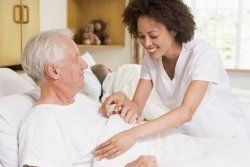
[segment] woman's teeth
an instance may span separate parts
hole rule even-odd
[[[151,48],[146,50],[150,53],[152,53],[156,51],[156,48]]]

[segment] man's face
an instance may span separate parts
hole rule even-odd
[[[60,68],[60,73],[61,71],[60,78],[61,83],[66,86],[71,90],[73,90],[77,92],[84,86],[84,81],[83,77],[84,71],[88,66],[86,63],[80,56],[79,50],[73,40],[67,38],[63,39],[63,40],[65,48],[65,60]]]

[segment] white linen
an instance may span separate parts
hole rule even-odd
[[[102,86],[104,94],[103,93],[102,101],[107,97],[112,94],[119,91],[123,91],[131,100],[134,94],[135,90],[140,78],[140,74],[141,66],[136,64],[127,64],[118,68],[117,72],[113,72],[106,77],[104,81]],[[170,110],[164,106],[162,102],[154,88],[153,88],[151,93],[145,106],[143,114],[143,118],[147,120],[151,120],[156,118],[164,114]]]
[[[99,105],[89,99],[85,95],[77,94],[75,98],[75,102],[69,105],[61,106],[62,105],[47,104],[37,105],[27,116],[22,123],[19,134],[19,166],[21,167],[26,164],[31,166],[48,167],[64,167],[75,166],[90,167],[93,160],[92,150],[96,147],[97,138],[107,119],[103,117],[98,113]]]
[[[0,161],[4,167],[15,167],[17,166],[18,158],[18,132],[20,124],[25,115],[31,110],[35,103],[34,99],[28,95],[22,94],[16,94],[12,95],[3,97],[0,98]]]
[[[250,90],[243,89],[237,88],[232,88],[232,92],[236,95],[240,102],[245,113],[248,117],[250,120]]]
[[[196,111],[191,121],[180,126],[179,127],[182,131],[192,136],[205,137],[238,137],[247,138],[250,134],[250,125],[247,121],[238,101],[231,92],[229,80],[220,58],[218,54],[213,47],[212,47],[207,43],[198,39],[194,39],[186,43],[183,43],[181,52],[176,64],[174,78],[171,80],[164,69],[161,58],[157,59],[151,59],[149,55],[145,55],[142,65],[141,78],[144,79],[152,80],[156,90],[163,102],[163,104],[171,109],[175,109],[181,105],[186,91],[191,81],[197,80],[208,81],[209,83],[208,87],[202,101]]]
[[[3,96],[7,96],[13,94],[23,93],[31,90],[35,87],[34,86],[24,79],[18,74],[14,71],[10,69],[6,68],[0,68],[0,97]]]
[[[96,64],[96,63],[93,57],[89,52],[85,52],[85,53],[81,55],[81,56],[88,65],[88,66],[92,66]]]
[[[97,78],[91,70],[92,69],[88,68],[84,70],[84,75],[83,79],[85,84],[83,88],[79,91],[82,93],[92,99],[99,102],[100,101],[99,97],[100,98],[102,90],[102,88],[101,84]]]
[[[225,139],[197,138],[178,133],[174,131],[170,131],[156,136],[139,141],[129,150],[123,154],[113,159],[109,160],[106,159],[99,161],[95,159],[93,167],[109,167],[113,166],[118,167],[123,167],[128,163],[134,160],[141,155],[151,155],[156,156],[159,167],[171,166],[172,167],[203,167],[207,166],[220,167],[249,167],[250,163],[250,140],[244,139]],[[135,126],[136,125],[126,124],[118,115],[114,115],[109,118],[108,122],[102,132],[99,139],[99,143],[101,143],[110,137],[119,132]]]
[[[87,96],[93,100],[98,101],[100,101],[100,97],[102,92],[102,86],[98,79],[97,78],[94,74],[91,69],[91,66],[95,65],[96,63],[93,57],[89,52],[85,52],[81,57],[82,57],[84,61],[88,64],[88,68],[84,70],[84,75],[83,79],[85,84],[83,88],[79,91],[82,93]]]
[[[3,85],[3,89],[0,89],[0,95],[4,91],[8,91],[8,94],[12,94],[15,93],[15,95],[8,96],[0,98],[0,161],[0,165],[13,167],[17,167],[17,152],[18,148],[17,143],[17,132],[19,128],[20,122],[23,118],[26,113],[32,108],[34,104],[34,100],[30,97],[23,94],[16,95],[19,91],[24,92],[31,89],[29,87],[27,90],[27,84],[12,70],[11,73],[7,78],[14,77],[13,84],[9,85],[6,83],[4,78],[2,83],[2,78],[7,77],[4,75],[0,75],[1,85]],[[200,160],[195,160],[191,161],[189,166],[196,167],[208,167],[212,166],[219,167],[225,166],[230,167],[232,166],[247,167],[249,166],[249,150],[248,144],[244,140],[240,140],[237,142],[234,140],[227,140],[228,149],[220,152],[220,153],[207,156]],[[240,101],[243,105],[243,107],[250,118],[250,92],[245,90],[237,89],[233,89],[233,92],[239,96]],[[149,111],[153,114],[148,116],[150,118],[156,117],[160,116],[156,114],[158,110],[160,114],[164,114],[166,110],[162,109],[157,103],[153,103],[156,107],[156,111],[154,106],[150,107]],[[181,166],[188,166],[189,162],[184,164],[172,162],[167,162],[168,166],[174,167]],[[39,93],[35,91],[27,93],[32,95],[35,99],[39,97]],[[7,87],[12,86],[13,89],[4,89],[7,84]],[[159,101],[153,98],[156,102],[160,102]],[[221,143],[224,143],[224,140],[221,140]],[[212,141],[213,142],[219,142],[216,140]],[[132,157],[133,161],[136,157]],[[161,108],[160,111],[157,107]],[[116,83],[119,84],[124,84],[122,83]],[[122,76],[122,73],[119,75]],[[9,69],[7,72],[9,73]],[[21,80],[21,84],[19,84]]]

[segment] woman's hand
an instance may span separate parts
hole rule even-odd
[[[135,144],[138,139],[137,135],[132,131],[130,130],[126,130],[115,135],[105,142],[97,147],[95,153],[95,158],[96,156],[98,160],[100,160],[104,158],[110,159],[114,158],[119,155],[123,153],[133,146]]]
[[[141,156],[135,160],[126,165],[125,167],[157,167],[157,162],[155,157],[153,156],[147,155],[143,155]]]
[[[102,105],[101,109],[104,115],[108,117],[112,115],[113,114],[120,114],[124,121],[128,123],[133,123],[136,121],[138,124],[140,121],[140,116],[139,108],[136,103],[135,103],[128,99],[124,92],[118,92],[106,98]],[[112,104],[116,104],[115,105],[114,109],[110,109]]]
[[[113,114],[115,114],[120,113],[121,107],[124,103],[127,97],[126,97],[125,93],[121,92],[116,92],[118,93],[114,93],[114,94],[109,96],[105,98],[104,102],[103,102],[101,107],[101,111],[104,115],[104,116],[108,117],[112,115]],[[110,105],[113,105],[111,104],[115,105],[114,108],[111,108]]]

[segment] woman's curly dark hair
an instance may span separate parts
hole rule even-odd
[[[193,16],[190,11],[189,7],[185,4],[184,4],[182,0],[131,0],[125,10],[123,14],[123,22],[127,27],[129,32],[133,37],[138,38],[137,22],[139,17],[144,16],[152,17],[155,21],[165,25],[166,29],[170,31],[175,31],[176,33],[175,40],[179,43],[186,42],[192,39],[194,35],[195,26],[196,26]]]

